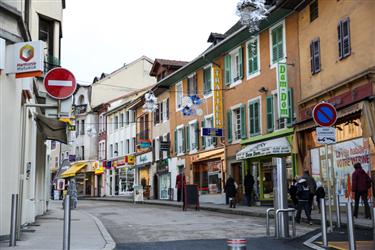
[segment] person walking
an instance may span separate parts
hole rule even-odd
[[[316,197],[317,205],[318,205],[319,213],[321,213],[320,203],[320,199],[325,198],[325,192],[324,187],[323,187],[321,182],[319,180],[317,183],[317,188],[315,193]]]
[[[252,203],[252,198],[254,182],[254,179],[250,172],[250,170],[245,177],[244,182],[245,190],[245,194],[247,202],[247,206],[249,206],[250,207]]]
[[[232,208],[232,207],[234,208],[236,207],[236,203],[235,198],[237,190],[236,189],[236,184],[234,180],[231,176],[229,176],[226,182],[225,187],[225,192],[229,199],[229,207]]]
[[[183,188],[186,184],[186,180],[185,175],[182,174],[182,170],[179,171],[181,172],[177,175],[176,180],[177,196],[177,201],[179,202],[183,201]]]
[[[360,163],[355,163],[353,167],[355,169],[352,175],[352,190],[355,194],[355,200],[354,217],[358,218],[358,213],[359,199],[361,198],[365,206],[365,218],[371,219],[370,207],[369,206],[367,198],[368,196],[368,189],[371,188],[371,180],[367,173],[364,171]]]
[[[301,177],[306,180],[309,187],[310,192],[309,197],[309,202],[310,210],[312,210],[313,200],[315,194],[316,188],[317,187],[315,179],[310,175],[308,170],[304,170],[304,175]]]
[[[294,180],[293,178],[292,183],[289,188],[288,191],[289,194],[293,203],[293,204],[296,209],[298,205],[297,192],[297,182],[295,178]]]
[[[301,179],[298,181],[297,188],[297,194],[298,202],[296,218],[296,222],[300,224],[302,208],[303,209],[304,209],[309,224],[312,225],[311,214],[311,208],[309,204],[310,190],[307,182],[306,179]]]

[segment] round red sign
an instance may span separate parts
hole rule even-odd
[[[332,104],[324,102],[323,102],[316,105],[313,110],[313,118],[316,124],[320,126],[326,127],[334,125],[337,119],[337,114],[336,109]]]
[[[71,96],[75,91],[77,86],[76,81],[74,76],[69,70],[62,68],[54,68],[47,73],[44,79],[44,85],[48,95],[55,99],[59,99],[60,100],[65,99]]]

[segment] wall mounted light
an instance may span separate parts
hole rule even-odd
[[[267,93],[268,91],[268,89],[266,87],[262,86],[258,91],[261,93]]]

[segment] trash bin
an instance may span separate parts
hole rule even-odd
[[[246,250],[247,241],[244,239],[229,239],[228,241],[227,239],[227,244],[228,248],[226,249],[231,250]]]

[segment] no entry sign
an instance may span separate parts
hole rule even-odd
[[[313,117],[316,124],[320,126],[327,127],[334,125],[337,119],[337,113],[335,107],[331,104],[323,102],[316,105],[313,110]]]
[[[69,97],[75,92],[76,88],[76,81],[74,76],[69,70],[62,68],[54,68],[47,73],[44,79],[44,85],[48,95],[55,99],[59,99],[60,100],[65,99]]]

